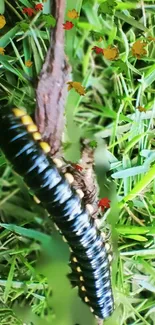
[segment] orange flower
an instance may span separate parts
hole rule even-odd
[[[74,24],[72,22],[68,21],[66,21],[63,25],[63,29],[68,30],[72,29],[74,26]]]
[[[98,207],[101,207],[101,209],[103,212],[105,207],[108,208],[110,207],[110,204],[108,203],[112,202],[106,197],[101,199],[100,199],[98,203]]]
[[[6,54],[3,52],[6,50],[2,47],[0,47],[0,54],[2,55]]]
[[[31,16],[35,14],[34,9],[32,8],[25,8],[27,7],[23,8],[23,13],[24,13],[31,17]]]
[[[43,6],[42,3],[37,4],[35,5],[35,9],[36,11],[40,11],[43,10]]]
[[[0,29],[1,29],[5,26],[6,22],[5,17],[2,15],[0,15]]]
[[[31,67],[33,63],[33,62],[29,60],[25,62],[25,66],[27,67]]]

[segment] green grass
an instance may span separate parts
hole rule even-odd
[[[155,246],[154,242],[155,230],[155,152],[154,129],[155,108],[154,95],[155,77],[154,40],[148,41],[147,36],[154,36],[154,23],[155,1],[117,1],[114,15],[99,16],[97,12],[100,0],[75,0],[67,0],[66,12],[74,8],[80,13],[80,17],[75,23],[75,27],[66,33],[65,51],[72,65],[72,80],[81,82],[87,91],[85,96],[78,95],[74,89],[69,92],[66,105],[67,126],[65,136],[66,147],[65,157],[75,162],[80,158],[79,139],[82,134],[98,142],[95,154],[96,174],[100,188],[100,197],[108,197],[111,201],[111,208],[105,211],[101,224],[101,229],[108,225],[111,231],[114,259],[112,265],[112,282],[116,308],[112,317],[103,324],[108,325],[155,325],[155,309],[154,305],[155,289]],[[71,290],[66,274],[69,270],[67,263],[69,256],[68,247],[54,231],[52,222],[42,208],[36,205],[20,177],[14,174],[2,154],[0,160],[0,228],[0,324],[37,325],[45,324],[64,325],[72,325],[76,323],[90,325],[96,323],[86,306],[81,303],[77,296],[77,290]],[[27,0],[0,1],[0,13],[5,15],[7,23],[0,31],[0,46],[5,48],[5,55],[0,55],[0,100],[6,98],[16,106],[24,107],[31,115],[35,108],[35,93],[33,81],[37,78],[43,63],[49,43],[49,28],[40,25],[40,12],[32,19],[28,19],[22,12],[23,6],[32,6],[32,2]],[[115,61],[110,61],[92,51],[94,45],[107,49],[108,45],[117,46],[119,50],[119,58]],[[148,42],[147,53],[139,60],[132,55],[131,46],[140,39]],[[103,34],[103,39],[100,44],[92,38],[91,30]],[[34,63],[30,69],[25,66],[27,59]],[[49,0],[45,3],[44,12],[49,13]],[[139,112],[138,106],[146,107],[146,112]],[[58,316],[55,320],[52,306]]]

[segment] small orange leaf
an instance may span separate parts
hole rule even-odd
[[[137,109],[141,112],[146,112],[146,109],[144,107],[140,106],[136,107],[136,109]]]
[[[137,41],[136,41],[133,45],[131,49],[132,53],[133,57],[134,56],[138,59],[142,58],[140,57],[142,56],[146,54],[147,54],[146,48],[145,50],[144,47],[146,47],[147,43],[140,40],[139,40]]]
[[[106,48],[108,49],[103,49],[103,52],[104,56],[106,59],[111,61],[117,59],[119,54],[118,48],[117,47],[113,47],[110,45]]]
[[[2,55],[6,54],[4,53],[5,51],[6,50],[2,47],[0,47],[0,54]]]
[[[155,37],[149,36],[146,38],[150,41],[155,41]]]
[[[33,63],[33,62],[29,60],[25,62],[25,66],[27,67],[31,67]]]
[[[5,26],[6,22],[5,17],[2,15],[0,15],[0,29],[1,29]]]
[[[79,16],[78,12],[74,9],[73,10],[69,10],[67,14],[67,16],[71,19],[75,19],[79,17]]]
[[[68,82],[66,83],[70,86],[68,86],[68,91],[72,89],[72,88],[76,89],[74,90],[81,95],[85,95],[86,90],[85,89],[81,84],[80,82]]]

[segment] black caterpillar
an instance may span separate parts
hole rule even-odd
[[[31,118],[23,111],[17,108],[7,111],[1,108],[0,111],[0,146],[8,159],[13,165],[15,171],[23,177],[26,183],[31,189],[47,210],[53,217],[54,223],[70,246],[71,252],[71,261],[70,265],[73,272],[78,280],[79,296],[90,306],[91,312],[101,319],[105,319],[113,313],[114,305],[111,286],[110,271],[108,256],[103,237],[95,225],[94,220],[90,217],[90,213],[84,203],[81,199],[82,196],[80,192],[74,190],[70,185],[74,179],[71,174],[67,174],[63,175],[59,170],[62,161],[55,159],[51,159],[47,154],[50,150],[49,144],[41,141],[41,136],[36,126]]]

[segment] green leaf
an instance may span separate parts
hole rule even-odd
[[[31,0],[30,2],[27,0],[20,0],[18,1],[26,7],[31,7],[32,8],[33,7],[32,4]]]
[[[120,209],[124,206],[124,204],[130,200],[132,200],[142,192],[150,183],[152,181],[155,179],[155,163],[151,168],[143,177],[134,187],[130,192],[130,193],[123,198],[118,204]]]
[[[126,75],[128,72],[128,68],[126,63],[121,60],[118,60],[114,62],[113,65],[114,67],[118,67],[118,72],[121,73],[122,72],[123,74],[123,71]]]
[[[101,38],[99,37],[103,38],[103,33],[96,32],[94,31],[90,31],[90,36],[92,37],[93,41],[97,41]]]
[[[8,299],[11,286],[14,274],[15,266],[16,259],[14,255],[12,258],[10,270],[8,276],[6,285],[4,293],[4,302],[6,303]]]
[[[135,166],[137,167],[133,167],[129,168],[116,172],[111,175],[114,179],[123,178],[125,178],[138,175],[144,173],[148,170],[147,165],[146,167],[142,166]]]
[[[133,149],[134,147],[147,133],[148,132],[145,132],[136,136],[130,141],[128,143],[124,151],[125,156],[126,155],[132,147]]]
[[[31,229],[27,229],[23,227],[17,226],[13,224],[10,224],[0,223],[0,226],[6,228],[4,229],[8,229],[10,231],[15,232],[15,233],[20,235],[26,237],[36,240],[42,243],[42,244],[46,244],[53,240],[52,239],[51,236],[49,236],[38,231]]]
[[[29,28],[29,24],[23,20],[22,22],[18,22],[17,25],[18,26],[20,27],[22,31],[26,32]]]
[[[44,23],[45,21],[45,27],[48,27],[46,28],[51,27],[55,27],[56,23],[56,20],[52,15],[48,14],[43,14],[41,17],[41,19]]]
[[[4,47],[4,48],[10,43],[10,39],[13,39],[16,35],[16,34],[19,30],[20,29],[18,25],[17,25],[11,29],[0,38],[0,47]]]
[[[142,236],[138,235],[127,235],[129,236],[124,236],[127,238],[142,242],[144,242],[148,241],[148,239]]]
[[[137,20],[130,16],[128,16],[121,12],[117,11],[115,11],[114,15],[118,18],[126,22],[131,25],[131,26],[144,31],[149,33],[149,29],[147,28],[142,24],[137,21]]]
[[[101,15],[99,14],[103,15],[107,14],[109,15],[113,15],[114,9],[117,5],[115,1],[115,0],[108,0],[103,3],[101,3],[98,9],[98,14]]]
[[[148,234],[146,233],[150,232],[150,227],[144,227],[146,226],[141,227],[135,226],[130,226],[122,225],[124,226],[119,225],[117,226],[116,227],[116,231],[121,234],[124,235],[133,234],[131,235],[144,234]]]
[[[5,4],[4,0],[0,0],[0,14],[3,15],[5,10]]]

